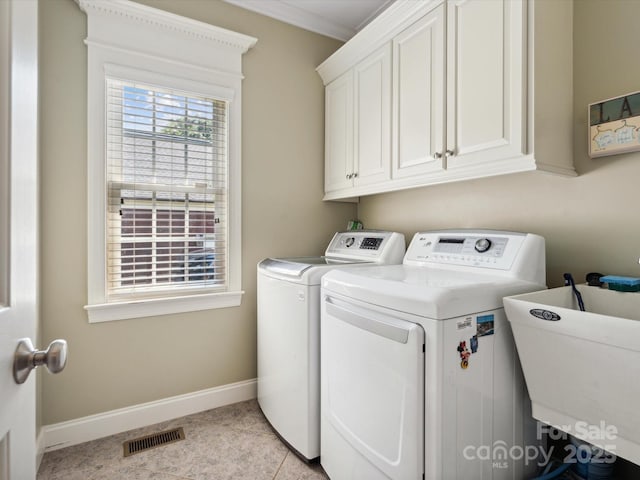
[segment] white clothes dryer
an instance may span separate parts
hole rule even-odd
[[[327,248],[324,256],[274,259],[268,258],[259,263],[257,269],[257,330],[258,402],[265,416],[279,436],[300,456],[307,461],[316,460],[320,454],[320,395],[319,391],[320,345],[320,280],[324,274],[335,269],[380,264],[401,263],[405,252],[405,238],[401,233],[367,230],[337,232]]]
[[[537,469],[537,459],[525,460],[525,452],[538,453],[535,428],[510,327],[505,318],[502,299],[508,295],[545,289],[545,240],[537,235],[498,231],[445,230],[415,234],[401,265],[381,266],[334,270],[323,277],[321,311],[321,463],[331,480],[376,479],[413,480],[522,480]]]

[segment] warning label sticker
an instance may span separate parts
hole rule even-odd
[[[472,327],[473,321],[473,317],[468,317],[463,320],[458,320],[457,323],[457,330],[461,330]]]

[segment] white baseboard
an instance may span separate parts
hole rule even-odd
[[[42,427],[38,433],[36,439],[36,472],[39,468],[41,463],[45,452],[44,435],[44,427]]]
[[[157,423],[226,405],[256,398],[257,394],[257,379],[244,381],[146,403],[50,425],[42,427],[39,443],[39,447],[43,445],[44,452],[51,451]]]

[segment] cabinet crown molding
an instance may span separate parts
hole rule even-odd
[[[392,39],[396,35],[438,5],[444,2],[444,0],[396,0],[383,12],[315,69],[323,80],[324,85],[326,85],[364,58],[370,53]]]

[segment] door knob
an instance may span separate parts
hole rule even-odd
[[[18,384],[24,383],[28,377],[30,372],[38,366],[45,365],[51,373],[58,373],[65,368],[67,359],[67,341],[59,339],[52,341],[46,350],[42,351],[36,350],[28,337],[20,341],[15,351],[13,371],[14,379]]]

